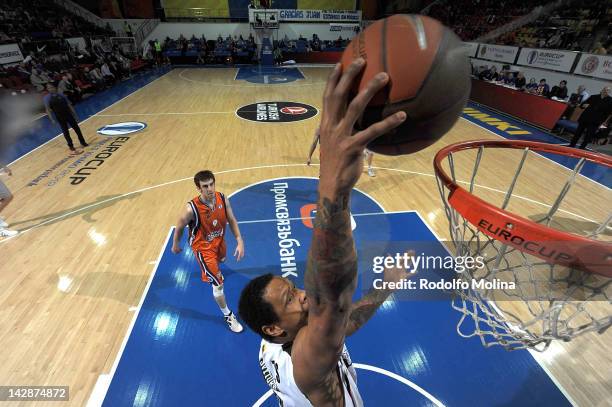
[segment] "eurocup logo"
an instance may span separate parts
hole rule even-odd
[[[528,54],[527,61],[529,65],[533,64],[536,60],[538,55],[538,51],[534,50]]]
[[[597,68],[599,64],[599,58],[595,56],[588,56],[584,61],[581,68],[583,73],[588,74],[594,72]]]

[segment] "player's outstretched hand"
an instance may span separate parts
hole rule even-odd
[[[242,240],[243,239],[238,239],[237,244],[237,246],[235,250],[234,255],[235,256],[237,261],[240,261],[244,256],[244,244]]]
[[[383,72],[377,74],[359,94],[349,101],[350,93],[357,78],[365,66],[365,60],[360,58],[352,62],[343,74],[340,63],[336,65],[328,80],[324,94],[323,109],[320,130],[320,149],[321,153],[320,174],[320,182],[321,188],[333,187],[339,192],[346,192],[351,190],[358,180],[363,168],[361,157],[364,149],[368,143],[398,126],[406,119],[406,114],[402,111],[393,114],[363,130],[355,133],[353,128],[355,123],[363,113],[367,105],[377,92],[387,85],[389,78],[388,74]]]

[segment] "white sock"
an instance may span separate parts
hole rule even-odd
[[[228,316],[231,312],[227,306],[223,307],[225,308],[221,308],[222,313],[223,311],[224,316]]]

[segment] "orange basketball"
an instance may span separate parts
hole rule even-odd
[[[432,144],[446,133],[455,123],[467,102],[471,86],[469,61],[460,39],[449,29],[434,19],[419,15],[395,15],[375,22],[354,38],[343,53],[341,61],[344,70],[355,59],[362,56],[367,62],[355,93],[363,88],[379,72],[387,72],[390,77],[389,85],[373,98],[356,127],[362,129],[400,110],[406,111],[407,120],[391,132],[376,139],[367,147],[375,152],[391,155],[408,154],[422,149]]]

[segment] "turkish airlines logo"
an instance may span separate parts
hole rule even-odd
[[[288,107],[283,107],[281,110],[282,113],[292,115],[300,115],[305,114],[309,111],[306,108],[298,106],[286,106]]]

